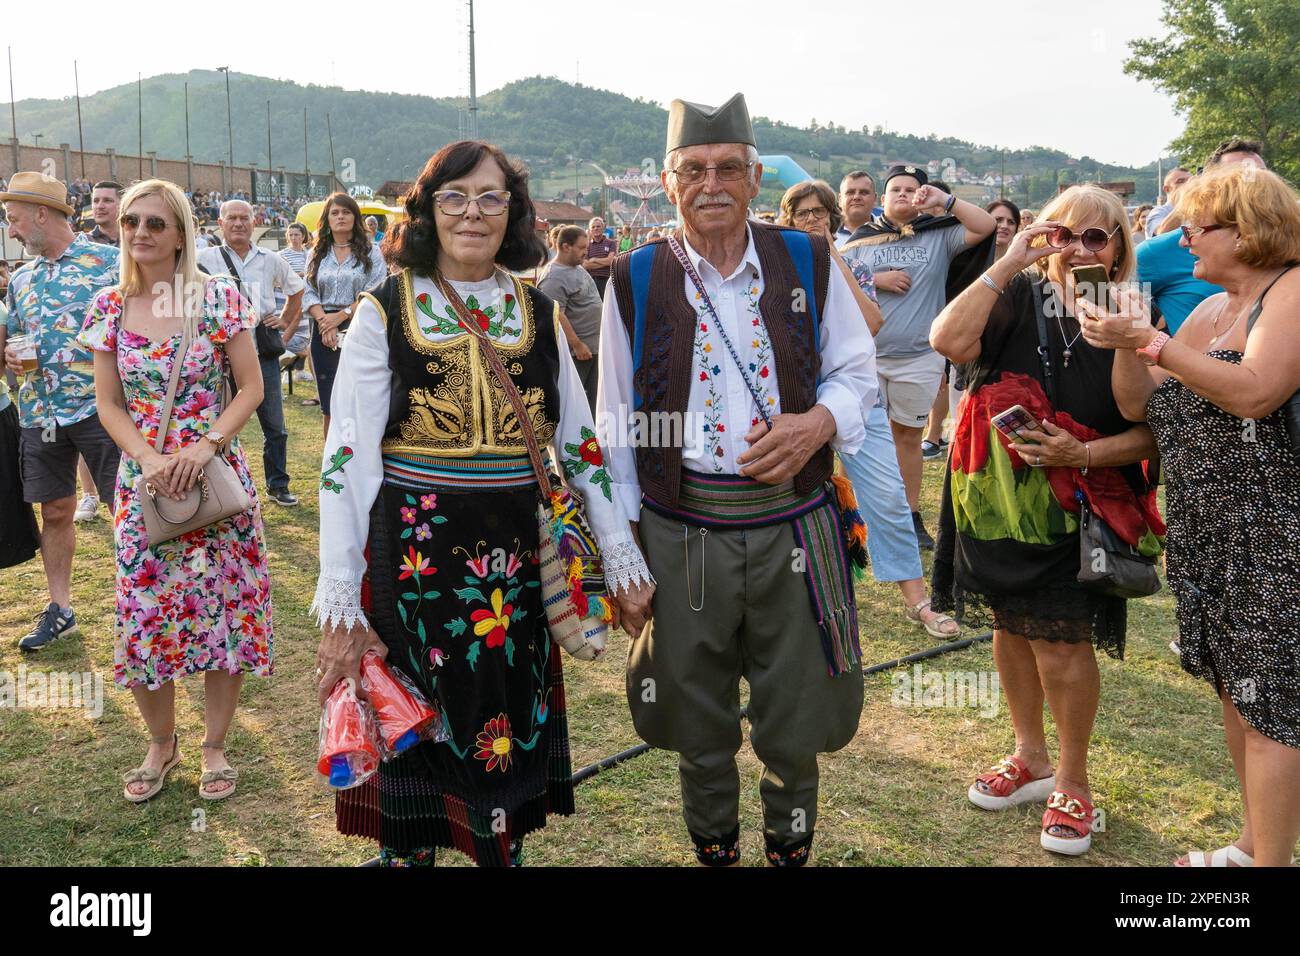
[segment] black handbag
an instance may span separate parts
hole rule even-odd
[[[1296,391],[1282,406],[1284,424],[1289,438],[1290,449],[1296,462],[1300,464],[1300,391]],[[1248,338],[1262,311],[1264,298],[1280,278],[1296,267],[1292,266],[1283,271],[1263,291],[1256,302],[1247,320],[1246,333]]]
[[[259,315],[259,320],[254,329],[254,337],[259,358],[263,360],[277,359],[287,351],[281,333],[265,324]],[[226,264],[239,292],[248,298],[244,291],[242,277],[229,253],[228,249],[224,244],[219,247],[219,251]]]
[[[1077,576],[1078,582],[1089,590],[1119,598],[1128,599],[1149,596],[1158,592],[1161,586],[1154,559],[1143,555],[1120,538],[1101,517],[1092,511],[1085,495],[1076,491],[1076,500],[1080,500],[1080,569]],[[1044,372],[1044,389],[1055,411],[1057,403],[1041,282],[1032,282],[1039,345],[1038,351]]]

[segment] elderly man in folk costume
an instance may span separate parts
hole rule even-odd
[[[808,859],[817,815],[818,753],[840,750],[857,730],[863,692],[852,567],[861,567],[863,534],[846,480],[833,477],[833,450],[856,452],[877,389],[872,338],[842,273],[832,267],[824,238],[747,220],[747,205],[757,195],[762,171],[745,102],[739,93],[717,109],[679,101],[671,103],[663,183],[683,222],[681,231],[618,257],[604,306],[598,407],[614,486],[629,515],[639,515],[638,536],[658,589],[619,594],[624,626],[632,636],[626,685],[635,727],[647,743],[678,752],[685,822],[702,865],[738,863],[739,777],[735,757],[742,741],[739,680],[750,686],[751,743],[761,763],[767,861],[775,865],[800,865]]]

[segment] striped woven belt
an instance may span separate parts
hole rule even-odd
[[[738,529],[763,527],[788,522],[807,514],[828,502],[826,492],[820,488],[805,497],[796,494],[792,480],[776,487],[739,475],[707,475],[683,468],[677,506],[668,506],[644,494],[642,504],[662,516],[713,529]]]
[[[736,475],[707,475],[683,469],[677,506],[668,506],[643,494],[643,506],[667,518],[708,529],[735,530],[789,523],[800,554],[812,614],[817,623],[829,675],[836,676],[854,670],[861,658],[853,580],[846,544],[848,517],[834,496],[821,487],[808,495],[798,495],[791,481],[775,487]]]
[[[438,486],[467,491],[478,490],[501,490],[535,486],[537,481],[528,457],[479,456],[459,459],[384,453],[382,459],[386,484],[415,489]]]

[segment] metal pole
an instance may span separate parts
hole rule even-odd
[[[228,139],[229,147],[228,162],[233,174],[234,165],[233,158],[233,125],[232,121],[229,73],[230,68],[226,66],[217,69],[225,74],[225,79],[228,117]]]
[[[332,137],[332,129],[330,113],[327,112],[326,116],[327,120],[327,132],[331,162],[330,191],[331,193],[335,191],[335,179],[337,168]]]
[[[13,81],[12,54],[12,47],[8,47],[8,57],[11,115],[11,128],[14,171],[19,171],[20,165],[20,153],[16,125],[16,116]]]
[[[184,88],[185,124],[187,171],[187,190],[193,191],[190,135],[188,97],[188,82],[185,82]]]
[[[304,162],[303,169],[306,182],[305,188],[309,190],[310,186],[308,150],[308,121],[307,108],[303,108],[304,155]]]
[[[469,0],[469,97],[470,139],[478,139],[475,66],[474,17],[473,0]]]
[[[79,93],[79,77],[77,61],[74,58],[74,81],[76,93],[76,97],[78,125],[81,175],[83,179],[86,175],[84,147],[84,137],[83,133],[81,107]]]
[[[274,170],[272,160],[271,123],[271,102],[268,98],[267,105],[267,132],[268,154],[268,190],[273,186]],[[272,193],[272,201],[275,199]]]
[[[1001,153],[1001,171],[999,187],[999,199],[1005,199],[1005,148]]]
[[[138,99],[138,179],[143,181],[143,149],[142,126],[142,75],[138,73],[137,81]]]

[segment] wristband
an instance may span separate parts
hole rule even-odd
[[[944,214],[946,215],[950,213],[958,198],[954,195],[950,195],[950,196],[944,207]]]
[[[1004,292],[986,272],[980,276],[982,282],[989,288],[1000,296]]]
[[[1086,465],[1081,469],[1080,474],[1082,476],[1087,476],[1091,463],[1090,447],[1088,443],[1084,443],[1084,447],[1086,455]]]

